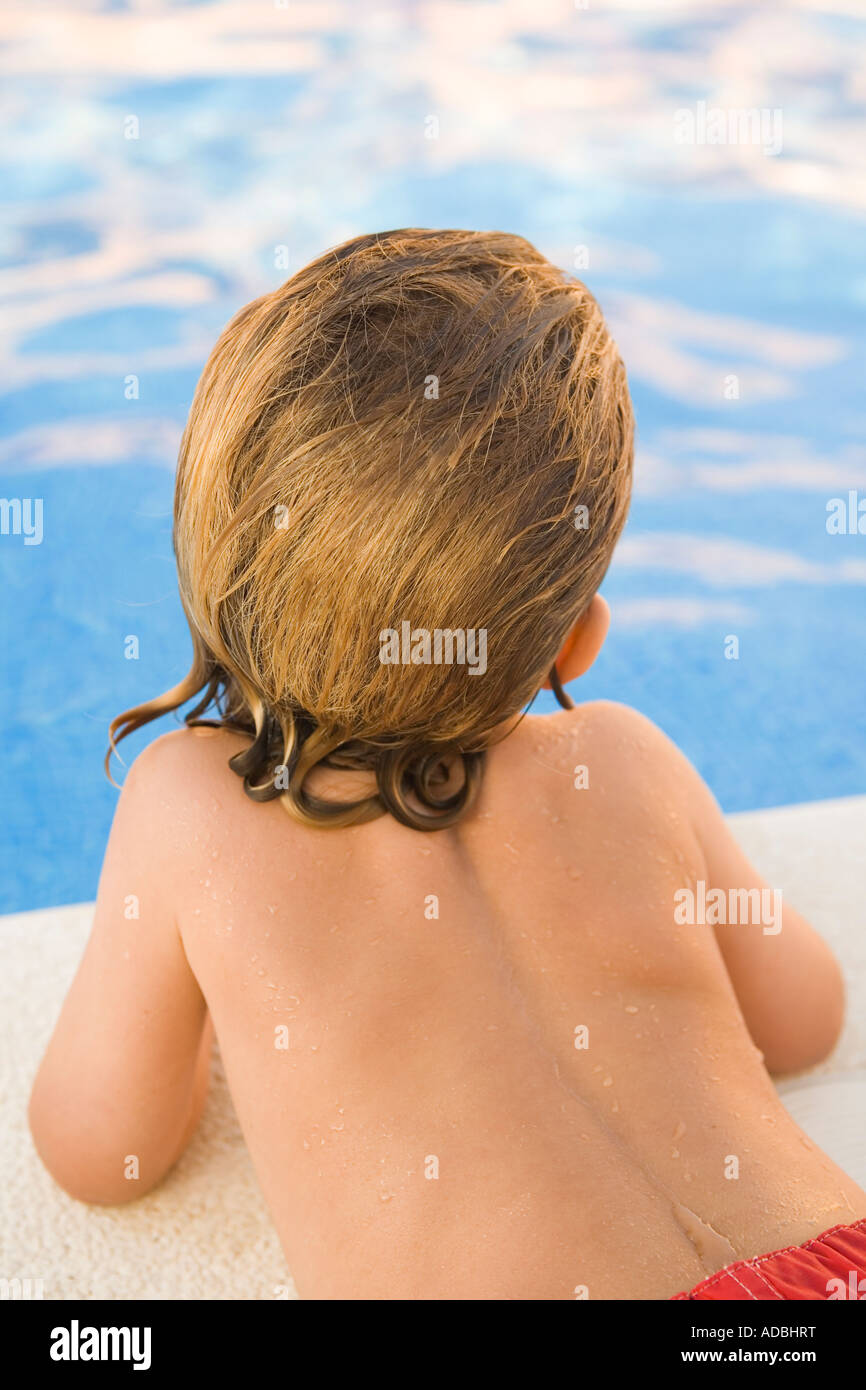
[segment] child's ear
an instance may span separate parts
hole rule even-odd
[[[555,661],[557,673],[563,686],[583,675],[591,666],[597,657],[606,638],[610,623],[610,610],[606,601],[600,594],[596,594],[570,631]],[[551,689],[550,683],[545,680],[543,688]]]

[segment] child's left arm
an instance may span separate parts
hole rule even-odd
[[[158,1183],[182,1153],[197,1125],[207,1092],[212,1031],[204,999],[187,960],[173,914],[172,817],[163,792],[166,772],[164,747],[171,737],[148,747],[130,770],[116,813],[100,881],[95,917],[89,942],[34,1083],[29,1110],[30,1127],[37,1150],[56,1181],[76,1199],[113,1205],[134,1199]]]

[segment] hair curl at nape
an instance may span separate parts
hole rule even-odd
[[[409,828],[428,831],[452,826],[472,804],[480,787],[486,750],[467,751],[398,742],[377,744],[325,732],[307,712],[297,710],[280,719],[266,710],[250,745],[228,760],[230,769],[242,779],[245,794],[257,803],[281,798],[285,808],[296,819],[309,825],[337,827],[361,824],[387,812]],[[374,772],[377,784],[377,793],[348,803],[313,796],[305,787],[306,779],[316,766],[341,770]],[[462,761],[463,779],[456,791],[443,792],[452,783],[449,764],[455,757]],[[193,726],[200,721],[194,718],[186,721]]]
[[[182,682],[156,699],[126,711],[111,723],[104,767],[111,781],[110,758],[120,740],[199,695],[196,705],[183,716],[185,727],[223,729],[250,738],[250,744],[228,760],[228,766],[241,779],[246,796],[257,804],[277,800],[296,821],[312,827],[331,828],[359,825],[388,813],[408,828],[424,831],[442,830],[456,823],[475,801],[482,782],[486,748],[466,749],[396,739],[362,740],[324,730],[309,713],[297,708],[278,716],[257,701],[255,718],[232,676],[198,653],[191,670]],[[378,787],[375,794],[347,802],[315,796],[304,785],[314,767],[373,772]],[[453,783],[452,763],[462,763],[462,779],[456,790],[444,792]]]
[[[250,738],[250,744],[228,760],[228,766],[241,779],[246,796],[257,804],[277,800],[294,819],[311,827],[336,828],[362,824],[388,813],[411,830],[434,831],[453,826],[473,804],[480,790],[487,750],[419,744],[402,740],[362,740],[325,732],[307,712],[297,709],[280,718],[260,705],[257,728],[233,678],[212,664],[197,660],[186,679],[163,696],[127,711],[111,723],[105,765],[109,778],[111,753],[116,753],[118,741],[199,694],[200,699],[184,717],[185,727],[224,729]],[[315,766],[340,770],[374,772],[377,793],[348,803],[312,795],[303,785]],[[554,663],[548,677],[554,696],[563,709],[574,709],[574,703],[563,688]],[[455,791],[444,791],[452,782],[453,762],[462,764],[462,780]],[[211,667],[205,678],[202,665]],[[206,717],[210,709],[219,717]]]

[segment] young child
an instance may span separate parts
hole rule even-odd
[[[182,444],[176,488],[175,551],[195,660],[179,686],[113,722],[114,741],[197,696],[187,726],[151,742],[127,776],[106,855],[91,938],[35,1083],[29,1119],[39,1155],[64,1189],[84,1202],[121,1204],[153,1188],[183,1153],[202,1112],[215,1030],[241,1126],[301,1296],[316,1299],[828,1298],[834,1276],[866,1270],[866,1194],[800,1132],[781,1104],[768,1074],[808,1068],[833,1048],[844,1010],[840,972],[828,948],[791,906],[746,918],[704,903],[766,904],[765,885],[735,844],[710,793],[682,754],[641,714],[609,702],[571,706],[562,689],[590,667],[607,633],[608,609],[598,591],[628,512],[633,418],[624,370],[594,298],[518,236],[411,229],[361,237],[329,253],[239,313],[221,336],[200,380]],[[543,684],[568,708],[549,718],[521,714]]]

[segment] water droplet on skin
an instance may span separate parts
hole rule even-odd
[[[680,1156],[680,1151],[676,1148],[672,1148],[671,1155],[672,1159],[678,1159]]]
[[[625,1012],[629,1014],[638,1014],[639,1010],[638,1006],[630,1005],[625,1005]]]
[[[675,1142],[682,1138],[686,1132],[686,1126],[682,1121],[678,1121],[673,1134],[673,1140]]]
[[[728,1240],[689,1208],[681,1204],[673,1204],[673,1213],[680,1226],[695,1248],[699,1258],[709,1272],[714,1272],[735,1260],[736,1253]]]
[[[345,1127],[344,1122],[340,1121],[331,1124],[330,1127],[331,1130],[337,1132],[343,1131]]]
[[[393,1199],[393,1193],[387,1192],[380,1192],[379,1196],[382,1202],[387,1202]]]
[[[604,1079],[603,1084],[606,1088],[613,1084],[613,1076],[609,1076]]]

